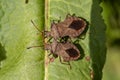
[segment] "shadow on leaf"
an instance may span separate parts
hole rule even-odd
[[[1,62],[6,59],[6,53],[5,49],[1,44],[0,42],[0,66],[1,66]],[[1,67],[0,68],[1,70]]]

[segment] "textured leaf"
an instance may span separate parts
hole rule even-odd
[[[0,80],[91,80],[91,77],[94,76],[95,80],[101,80],[102,76],[102,69],[104,65],[105,61],[105,50],[106,52],[105,45],[105,26],[101,17],[101,9],[99,5],[99,0],[92,0],[94,1],[88,0],[46,0],[46,3],[42,0],[28,0],[28,3],[25,3],[26,0],[0,0]],[[65,17],[68,13],[73,14],[73,13],[77,16],[79,16],[85,19],[89,23],[87,32],[84,39],[79,39],[78,49],[79,48],[81,53],[81,57],[78,61],[70,61],[72,68],[71,70],[68,65],[65,65],[60,63],[58,58],[52,63],[44,65],[47,61],[47,57],[48,53],[44,54],[44,49],[40,48],[27,49],[27,47],[39,45],[43,44],[41,36],[36,35],[38,32],[30,21],[33,20],[40,30],[43,30],[44,26],[44,22],[47,30],[48,29],[50,28],[50,24],[52,20],[59,20],[61,16],[61,22]],[[94,75],[92,75],[91,71],[94,71]],[[44,4],[47,4],[45,6],[44,8]],[[90,58],[91,56],[90,61],[89,60],[89,56]],[[88,60],[85,59],[88,58]],[[44,12],[45,9],[45,14]],[[45,17],[45,22],[44,20]]]
[[[101,80],[102,76],[102,69],[105,62],[105,58],[106,54],[105,55],[106,50],[105,45],[105,25],[103,22],[101,15],[101,9],[99,5],[100,4],[99,2],[101,1],[97,0],[92,0],[94,1],[88,0],[48,0],[48,9],[49,9],[47,13],[48,13],[48,21],[46,21],[49,26],[50,22],[50,21],[55,20],[60,20],[60,17],[62,22],[65,19],[66,15],[70,13],[70,14],[74,14],[77,16],[84,18],[89,23],[87,32],[84,39],[79,39],[79,43],[78,48],[80,49],[81,55],[81,59],[80,59],[77,61],[71,61],[70,64],[71,62],[72,69],[69,69],[69,66],[60,63],[59,59],[57,59],[52,63],[47,66],[46,67],[46,72],[49,72],[45,76],[46,80],[47,78],[50,80],[90,80],[94,77],[95,80]],[[89,62],[89,58],[90,56],[90,60]],[[87,58],[88,60],[85,59]]]
[[[41,48],[29,49],[29,50],[26,48],[35,45],[39,45],[38,43],[42,42],[41,41],[39,36],[35,34],[37,33],[37,31],[34,27],[32,23],[31,22],[31,18],[35,23],[35,24],[42,28],[44,27],[44,0],[29,0],[29,4],[25,4],[25,0],[0,0],[0,44],[1,42],[0,49],[0,68],[1,66],[0,73],[0,80],[43,80],[44,78],[44,53],[42,49]],[[40,4],[42,5],[39,5]],[[39,41],[41,42],[38,42]]]

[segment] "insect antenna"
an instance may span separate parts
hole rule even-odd
[[[36,26],[32,20],[31,21],[31,22],[38,31],[42,34],[43,42],[44,42],[44,32],[39,30],[37,26]],[[44,45],[40,46],[32,46],[26,48],[29,49],[39,47],[44,47],[45,44],[45,42]]]
[[[43,32],[39,30],[37,26],[36,26],[32,20],[31,21],[31,22],[37,30],[41,33],[43,33]]]

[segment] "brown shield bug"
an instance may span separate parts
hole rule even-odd
[[[64,21],[56,23],[53,21],[53,23],[51,25],[51,30],[49,31],[45,31],[46,38],[47,37],[53,37],[55,39],[61,38],[67,36],[71,37],[69,38],[74,38],[79,36],[85,29],[87,24],[85,20],[79,17],[74,16],[76,15],[70,15],[69,13],[66,17],[66,19]]]
[[[45,36],[48,37],[50,36],[54,38],[52,42],[53,43],[45,43],[44,46],[45,50],[49,50],[50,52],[49,57],[52,53],[53,57],[54,55],[59,57],[60,59],[61,64],[63,59],[64,62],[74,61],[72,60],[77,60],[80,56],[80,52],[76,46],[70,42],[66,41],[67,42],[59,42],[55,39],[61,38],[67,36],[69,36],[71,38],[77,37],[78,36],[84,31],[86,24],[84,20],[73,15],[74,16],[68,15],[67,15],[66,19],[62,22],[57,23],[53,23],[51,27],[51,31],[45,31]],[[37,30],[41,32],[35,25],[33,22],[34,21],[31,21],[36,28]],[[29,49],[33,47],[40,47],[42,46],[32,46],[32,47],[28,47],[28,49]],[[62,61],[61,59],[62,57]]]
[[[58,55],[60,58],[60,62],[62,57],[64,62],[74,61],[72,60],[77,60],[80,56],[80,52],[76,46],[70,42],[57,42],[55,39],[53,42],[49,44],[45,44],[45,50],[50,50],[50,54]]]
[[[80,59],[80,52],[76,46],[70,42],[58,42],[55,40],[51,43],[45,43],[44,46],[45,50],[49,50],[50,51],[50,55],[49,53],[48,57],[51,55],[60,57],[59,58],[61,63],[66,64],[62,62],[67,62],[77,60],[79,57]],[[28,47],[28,49],[35,47],[42,47],[40,46],[31,46],[33,47]],[[70,65],[71,68],[70,62],[68,65]],[[52,59],[51,57],[50,59]]]

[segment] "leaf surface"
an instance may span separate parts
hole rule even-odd
[[[43,52],[42,48],[35,48],[27,49],[27,47],[38,45],[42,42],[41,37],[35,34],[39,33],[38,32],[35,28],[33,24],[31,22],[32,19],[34,22],[38,27],[41,31],[44,27],[44,0],[29,0],[28,4],[25,3],[25,0],[0,0],[0,46],[0,80],[43,80],[44,78],[44,50]],[[42,5],[39,5],[40,4]]]
[[[98,0],[44,0],[28,0],[28,3],[25,3],[25,0],[1,0],[0,3],[0,80],[90,80],[94,77],[95,80],[101,80],[102,76],[102,69],[104,65],[106,56],[105,37],[105,25],[102,19],[101,14],[100,1]],[[62,64],[60,63],[59,58],[56,58],[54,62],[45,65],[48,53],[44,53],[44,51],[42,47],[38,48],[35,48],[27,49],[27,47],[43,45],[43,42],[42,35],[35,35],[40,32],[39,31],[35,29],[34,25],[30,21],[33,20],[35,25],[42,31],[44,28],[44,26],[46,26],[46,30],[50,30],[50,25],[53,19],[54,20],[59,20],[63,21],[65,18],[67,14],[74,14],[77,16],[84,18],[88,23],[88,29],[84,37],[86,38],[82,39],[79,39],[78,47],[81,53],[81,56],[79,60],[70,62],[72,67],[72,69],[70,69],[68,65]]]
[[[59,58],[57,58],[54,62],[49,65],[48,64],[47,71],[48,73],[46,77],[50,80],[90,80],[93,78],[96,80],[101,80],[102,76],[102,69],[105,62],[106,51],[105,42],[105,25],[102,19],[101,12],[102,8],[101,10],[100,5],[99,7],[100,1],[98,0],[61,0],[48,0],[48,18],[49,18],[47,22],[48,22],[48,26],[52,20],[58,20],[63,21],[65,18],[67,14],[75,14],[76,16],[84,18],[88,23],[88,29],[85,35],[85,38],[83,39],[79,39],[79,43],[77,47],[78,47],[81,53],[81,57],[80,59],[76,61],[72,61],[70,62],[72,67],[72,69],[69,68],[69,65],[61,64],[59,60]],[[90,58],[90,62],[89,60]]]

